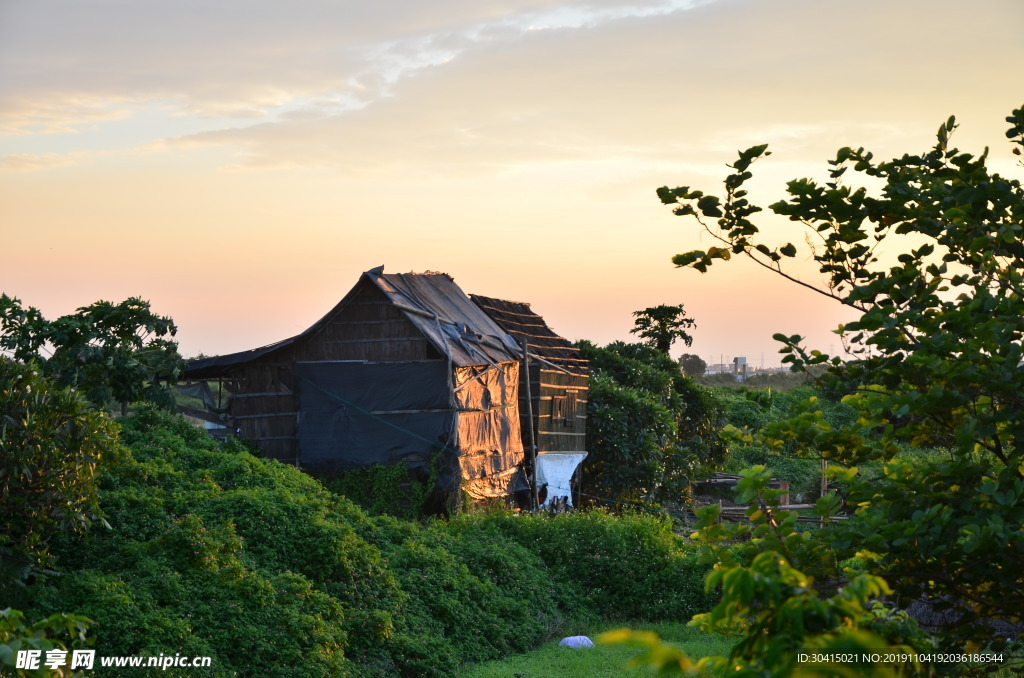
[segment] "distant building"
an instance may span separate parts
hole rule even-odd
[[[732,366],[727,364],[719,363],[711,364],[709,363],[705,372],[706,375],[712,375],[729,373],[733,372]]]
[[[746,357],[735,357],[733,360],[733,367],[732,372],[735,374],[737,381],[742,382],[746,380],[747,374],[747,361]]]

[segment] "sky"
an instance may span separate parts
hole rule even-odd
[[[961,124],[953,144],[973,152],[990,145],[992,169],[1019,174],[1003,136],[1005,116],[1024,103],[1024,4],[1018,0],[770,0],[452,0],[418,1],[238,0],[0,0],[0,289],[53,318],[95,301],[141,296],[176,321],[182,355],[219,354],[253,348],[297,334],[319,319],[355,284],[361,272],[383,264],[387,272],[447,271],[466,292],[529,302],[563,336],[603,343],[630,338],[634,311],[659,304],[682,304],[697,323],[692,347],[675,346],[712,362],[744,355],[752,366],[780,364],[772,333],[802,334],[814,349],[840,351],[833,329],[850,318],[833,302],[738,260],[705,273],[673,267],[671,255],[714,244],[695,222],[675,216],[654,196],[657,187],[687,185],[716,193],[739,149],[766,142],[774,154],[755,165],[750,198],[761,205],[781,199],[787,179],[823,176],[837,148],[863,146],[882,158],[929,149],[939,124],[953,113]],[[804,242],[798,227],[768,214],[761,222],[766,243]],[[803,249],[791,270],[808,283],[821,279]]]

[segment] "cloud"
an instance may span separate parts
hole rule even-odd
[[[404,0],[374,5],[313,0],[285,5],[267,0],[184,0],[175,3],[97,2],[53,0],[35,3],[16,3],[5,7],[0,37],[0,77],[7,93],[0,97],[0,122],[6,130],[43,131],[34,120],[51,117],[45,110],[63,105],[73,120],[75,101],[84,97],[127,100],[139,105],[156,100],[177,102],[183,112],[205,116],[268,117],[294,102],[312,99],[335,102],[335,110],[343,110],[387,94],[392,83],[423,67],[446,61],[471,44],[506,39],[539,24],[559,26],[605,20],[615,16],[671,11],[674,7],[704,0],[645,0],[566,3],[555,0],[520,0],[513,6],[494,0],[473,3],[454,0],[426,3]]]
[[[125,101],[74,95],[60,96],[31,100],[17,94],[0,95],[0,135],[45,134],[58,134],[79,133],[84,127],[128,118],[131,114]]]
[[[648,0],[583,3],[531,0],[516,3],[442,1],[427,9],[412,0],[380,6],[309,2],[284,8],[276,3],[228,1],[212,5],[194,0],[173,7],[129,2],[19,4],[6,12],[7,35],[0,34],[0,67],[13,85],[0,95],[0,133],[82,132],[101,122],[124,120],[156,100],[190,125],[152,125],[151,137],[127,145],[184,149],[223,145],[247,168],[322,167],[355,176],[417,170],[426,174],[475,174],[544,163],[596,162],[612,158],[641,162],[720,163],[736,149],[766,140],[801,157],[817,157],[838,145],[890,140],[946,117],[952,107],[989,116],[992,80],[1010,76],[1024,55],[1010,16],[1024,17],[1024,7],[1013,0],[980,0],[979,11],[964,15],[947,2],[865,0],[854,5],[797,0],[768,3],[754,0]],[[959,50],[917,48],[920,36],[959,36]],[[48,19],[55,4],[64,12],[59,23]]]
[[[82,153],[65,154],[55,153],[48,153],[44,154],[13,154],[0,157],[0,171],[28,172],[44,170],[73,165],[81,161],[86,154]]]
[[[628,10],[623,6],[579,14],[539,27],[527,20],[517,26],[509,18],[480,25],[490,30],[505,27],[499,38],[477,41],[469,28],[398,40],[379,47],[371,61],[379,81],[364,80],[365,87],[385,96],[369,96],[361,106],[339,111],[313,106],[260,124],[207,131],[177,140],[180,145],[226,144],[245,149],[247,167],[327,167],[359,175],[419,168],[425,173],[478,173],[537,163],[598,161],[612,157],[651,162],[722,162],[724,153],[765,140],[786,148],[793,156],[819,158],[839,145],[889,141],[946,117],[948,107],[989,110],[991,89],[976,73],[1009,77],[1024,56],[1011,21],[994,21],[995,12],[950,13],[935,3],[866,1],[855,5],[795,0],[772,3],[725,0],[683,11]],[[951,35],[962,32],[962,51],[913,49],[914,35]],[[991,0],[982,5],[1024,17],[1020,4]]]

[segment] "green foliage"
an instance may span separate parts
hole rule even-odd
[[[805,178],[788,183],[789,199],[772,204],[770,210],[806,225],[815,244],[812,255],[825,279],[820,288],[790,277],[782,263],[798,251],[792,243],[773,248],[756,241],[759,230],[749,218],[761,209],[748,203],[743,185],[753,161],[767,153],[763,145],[742,152],[726,182],[726,198],[713,200],[687,187],[658,190],[659,197],[680,215],[693,215],[724,247],[676,255],[674,263],[704,271],[727,252],[746,255],[761,266],[857,311],[860,317],[837,330],[853,359],[847,362],[801,346],[802,337],[779,334],[786,360],[797,370],[826,366],[823,384],[857,411],[857,420],[830,421],[813,401],[786,421],[772,423],[752,441],[774,451],[787,448],[829,459],[855,510],[851,519],[822,529],[812,549],[799,538],[755,521],[757,551],[719,565],[724,605],[707,620],[714,626],[756,611],[758,623],[741,629],[744,664],[779,676],[787,670],[784,654],[760,633],[794,611],[819,610],[820,627],[796,626],[808,639],[783,633],[781,642],[861,643],[872,622],[861,609],[865,592],[892,590],[886,600],[902,605],[923,599],[948,612],[953,621],[939,631],[942,647],[974,650],[993,638],[989,620],[1020,621],[1024,573],[1017,564],[1024,558],[1024,501],[1024,368],[1022,362],[1024,319],[1024,192],[1019,181],[988,172],[987,151],[976,157],[949,146],[955,118],[940,125],[937,144],[927,152],[878,163],[865,149],[840,148],[824,186]],[[841,589],[822,589],[825,572],[857,552],[864,571],[844,577]],[[892,461],[905,446],[947,449],[948,456],[910,465]],[[1024,108],[1007,117],[1015,154],[1024,146]],[[878,190],[843,184],[850,168]],[[725,528],[707,523],[701,533],[709,543]],[[883,471],[865,479],[857,466],[872,464]],[[771,609],[749,608],[754,594]],[[707,216],[719,218],[717,231],[703,222]]]
[[[626,664],[626,668],[645,668],[659,675],[688,674],[696,673],[698,666],[689,658],[684,650],[663,642],[660,636],[654,632],[633,630],[624,628],[601,634],[598,639],[601,644],[621,645],[643,650],[642,654],[635,656]]]
[[[0,583],[25,580],[34,569],[53,565],[48,543],[61,531],[81,532],[101,516],[97,495],[97,466],[105,456],[119,456],[115,425],[105,416],[92,410],[80,396],[67,389],[59,387],[38,373],[34,365],[20,364],[0,355],[0,523],[5,527],[0,533]]]
[[[477,662],[525,651],[558,629],[573,598],[560,590],[538,556],[493,530],[482,529],[471,521],[457,525],[438,523],[385,551],[403,589],[409,596],[398,632],[400,641],[404,640],[405,657],[399,667],[406,675],[448,675],[457,672],[458,664],[467,661]]]
[[[758,372],[746,376],[745,385],[751,388],[769,388],[779,391],[784,391],[812,385],[815,380],[815,372],[820,372],[820,369],[809,372],[805,371],[797,372],[786,371],[782,372]]]
[[[372,515],[390,515],[411,520],[425,517],[427,505],[435,491],[439,468],[440,456],[431,465],[431,472],[424,478],[417,478],[402,465],[375,465],[343,472],[325,483],[326,487],[335,493],[346,497]]]
[[[662,304],[657,306],[634,312],[635,319],[635,327],[630,332],[646,339],[648,344],[667,356],[675,340],[682,340],[687,347],[691,346],[693,340],[686,330],[696,326],[695,319],[687,318],[683,305],[670,306]]]
[[[815,409],[820,410],[825,421],[832,426],[850,425],[857,420],[857,412],[853,407],[829,397],[823,392],[807,386],[787,391],[779,391],[771,388],[758,389],[745,386],[715,389],[715,394],[723,404],[726,421],[733,427],[753,432],[806,412],[808,399],[814,398]],[[791,495],[802,495],[805,500],[820,494],[821,451],[810,447],[804,449],[791,442],[775,447],[752,443],[749,437],[738,436],[731,441],[730,456],[723,469],[735,473],[756,465],[765,465],[776,479],[789,482]]]
[[[682,354],[678,360],[684,374],[689,377],[697,377],[703,375],[707,368],[707,363],[697,355],[693,354]]]
[[[725,456],[725,447],[717,435],[722,421],[719,407],[709,392],[681,374],[678,364],[653,347],[619,342],[600,348],[584,340],[578,344],[582,356],[591,362],[591,378],[588,399],[588,442],[587,479],[594,493],[607,498],[661,502],[685,500],[690,482],[709,473]]]
[[[795,513],[777,511],[779,491],[767,488],[772,475],[762,466],[745,471],[738,487],[738,501],[751,505],[747,513],[749,524],[726,525],[719,521],[719,507],[714,505],[701,509],[699,527],[692,537],[705,546],[705,559],[716,564],[707,577],[708,591],[721,591],[721,600],[708,612],[695,616],[691,624],[702,630],[739,638],[727,655],[706,657],[694,663],[686,654],[665,645],[649,634],[622,632],[604,637],[605,642],[628,642],[648,649],[638,660],[660,674],[707,672],[717,675],[762,676],[802,675],[800,671],[825,675],[897,675],[897,667],[881,661],[875,664],[797,665],[797,651],[876,653],[885,648],[897,653],[933,652],[936,646],[904,614],[896,613],[876,601],[892,592],[882,577],[844,568],[819,541],[813,532],[797,530]],[[829,523],[841,505],[833,495],[819,500],[813,514]],[[912,672],[920,667],[910,661],[899,669]],[[793,566],[799,561],[810,567],[804,572]]]
[[[149,302],[136,298],[130,298],[118,304],[102,301],[77,309],[76,313],[49,322],[33,307],[23,308],[19,299],[2,294],[0,298],[0,349],[8,351],[19,362],[37,361],[43,370],[62,384],[78,389],[99,408],[113,400],[121,404],[123,414],[129,403],[142,400],[173,408],[174,399],[170,386],[182,373],[185,364],[177,350],[177,343],[167,338],[176,335],[177,328],[170,318],[153,314]],[[50,357],[44,359],[42,353],[49,353]]]
[[[352,505],[327,493],[312,479],[289,467],[251,457],[238,443],[229,443],[227,450],[182,419],[144,408],[138,416],[123,419],[124,437],[132,456],[105,469],[100,502],[113,529],[92,533],[86,540],[65,538],[56,546],[68,571],[62,576],[46,580],[31,588],[32,601],[44,612],[71,608],[96,620],[96,644],[110,655],[176,653],[212,656],[221,676],[236,671],[244,675],[289,676],[339,674],[352,670],[344,650],[358,639],[376,633],[378,627],[357,613],[364,601],[382,601],[393,610],[399,597],[396,583],[380,562],[379,552],[359,539],[344,518],[365,519]]]
[[[540,557],[561,585],[577,587],[585,608],[607,619],[671,619],[686,618],[708,607],[712,599],[703,592],[700,583],[706,570],[696,562],[696,551],[675,533],[671,521],[647,515],[627,515],[616,516],[595,510],[581,513],[559,515],[554,517],[505,514],[493,514],[476,519],[490,528],[497,530]]]
[[[0,611],[0,666],[5,667],[4,675],[31,677],[64,676],[68,678],[80,678],[85,675],[84,671],[66,672],[45,667],[46,652],[56,650],[66,651],[85,648],[92,642],[87,633],[92,621],[79,615],[55,614],[31,624],[26,624],[24,614],[18,610],[7,608]],[[37,651],[41,653],[38,669],[16,669],[18,651]]]
[[[112,529],[59,536],[52,546],[65,570],[59,576],[39,577],[28,586],[27,609],[37,617],[70,610],[95,620],[95,645],[108,655],[211,655],[215,676],[459,676],[463,664],[527,650],[560,632],[564,626],[597,621],[597,615],[663,618],[703,611],[710,603],[700,584],[704,570],[667,524],[651,518],[618,519],[601,513],[546,517],[493,513],[471,514],[423,525],[386,516],[372,517],[295,468],[254,457],[238,442],[219,443],[180,418],[146,406],[122,420],[123,442],[131,452],[103,463],[99,501]]]

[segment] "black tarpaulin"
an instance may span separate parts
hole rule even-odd
[[[450,468],[459,478],[439,478],[439,485],[453,489],[458,486],[475,498],[507,495],[516,470],[524,457],[519,426],[518,395],[519,364],[515,363],[454,369],[450,377],[448,361],[408,361],[404,362],[298,362],[295,370],[300,408],[298,432],[302,466],[322,474],[368,465],[403,463],[408,467],[427,469],[432,454],[442,451],[458,463]]]
[[[433,452],[450,448],[455,414],[451,405],[446,361],[380,362],[299,362],[295,366],[300,408],[298,432],[302,466],[324,473],[374,464],[391,464],[403,462],[411,468],[426,468]]]

